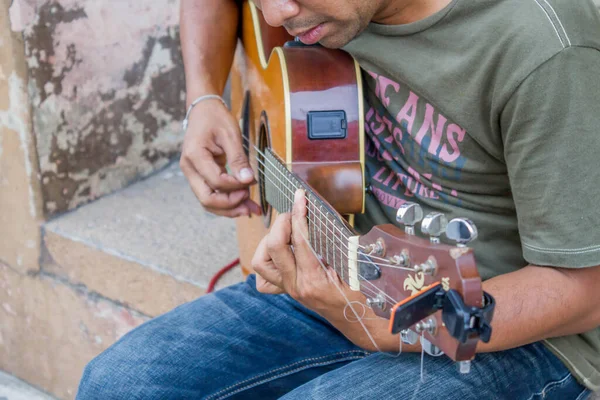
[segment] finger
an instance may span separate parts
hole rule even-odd
[[[273,262],[267,248],[268,236],[267,234],[261,241],[257,247],[251,265],[255,272],[268,282],[275,286],[283,287],[281,274],[277,267]]]
[[[246,216],[250,215],[251,210],[246,203],[248,199],[249,194],[248,190],[238,190],[230,193],[224,192],[215,192],[207,185],[199,175],[191,173],[187,177],[192,190],[202,205],[209,211],[216,214],[231,217]]]
[[[239,181],[233,176],[228,173],[215,159],[219,156],[206,148],[201,146],[191,150],[186,150],[182,156],[188,164],[188,168],[193,168],[198,175],[214,190],[230,191],[248,188],[248,183],[244,183]]]
[[[251,262],[253,269],[256,265],[260,265],[272,261],[272,260],[268,251],[267,245],[268,235],[267,235],[262,238],[257,247]]]
[[[227,131],[222,133],[218,138],[220,139],[218,142],[225,151],[228,166],[232,173],[240,183],[249,184],[254,182],[254,174],[251,168],[243,148],[241,135],[239,131],[233,132]]]
[[[256,287],[258,291],[264,294],[281,294],[286,292],[283,289],[276,286],[267,281],[259,275],[257,273],[256,280]]]
[[[180,168],[188,170],[186,176],[196,196],[207,210],[215,214],[229,217],[250,216],[251,214],[258,215],[262,215],[262,207],[249,198],[249,189],[246,188],[229,192],[216,192],[212,190],[188,163],[183,163]]]
[[[267,250],[271,259],[281,274],[283,287],[291,296],[294,291],[296,284],[296,264],[294,254],[290,246],[292,230],[291,223],[291,217],[289,213],[285,213],[277,216],[267,237]]]
[[[307,242],[308,238],[307,206],[306,208],[307,203],[304,190],[298,188],[294,195],[294,203],[292,211],[292,240],[297,258],[314,258],[314,253],[309,249],[310,244]],[[315,263],[302,263],[303,267],[305,265],[313,264]]]
[[[241,205],[236,208],[231,210],[213,209],[209,208],[205,208],[206,211],[215,215],[230,218],[248,217],[251,214],[245,205]]]
[[[334,283],[343,284],[343,281],[342,281],[340,276],[337,273],[334,268],[329,267],[326,269],[326,273],[328,277],[330,282]]]
[[[262,207],[252,200],[250,199],[246,199],[243,204],[247,207],[250,213],[258,216],[262,215]]]

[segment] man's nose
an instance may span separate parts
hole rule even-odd
[[[293,0],[264,0],[262,3],[262,12],[267,23],[272,26],[277,27],[284,25],[286,21],[295,16],[300,12],[300,8],[297,2]]]

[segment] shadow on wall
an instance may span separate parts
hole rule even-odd
[[[132,181],[147,175],[168,163],[179,151],[182,139],[180,124],[184,114],[184,77],[179,43],[178,0],[155,0],[151,1],[119,0],[102,1],[88,0],[14,0],[10,10],[12,30],[24,33],[34,131],[37,142],[45,212],[49,216],[62,212],[128,185]]]

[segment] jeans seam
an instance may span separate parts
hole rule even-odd
[[[583,395],[589,395],[589,390],[586,388],[584,388],[582,392],[579,394],[575,400],[580,400],[584,399]]]
[[[544,386],[540,392],[537,392],[531,395],[528,400],[532,400],[535,396],[539,396],[546,393],[549,389],[554,389],[555,387],[559,387],[565,384],[569,378],[573,378],[571,373],[566,373],[568,374],[559,380],[557,380],[550,382]]]
[[[284,376],[288,375],[310,368],[320,366],[328,365],[334,363],[351,360],[356,360],[364,358],[364,356],[360,356],[351,356],[332,360],[309,364],[289,371],[283,372],[279,374],[245,386],[237,389],[233,391],[215,399],[216,400],[221,400],[245,390],[273,380]]]
[[[253,380],[259,379],[268,375],[294,366],[300,364],[307,362],[321,360],[326,358],[348,354],[357,353],[362,353],[362,356],[354,356],[354,358],[364,358],[368,353],[364,351],[358,350],[352,350],[350,351],[340,352],[318,357],[314,357],[303,359],[287,365],[265,372],[229,386],[217,392],[206,398],[208,400],[215,397],[236,387],[237,386],[242,385]],[[346,358],[338,360],[327,361],[327,363],[333,362],[337,362],[345,360]],[[307,366],[300,367],[300,369],[315,366],[315,364],[310,364]],[[289,371],[283,374],[290,373]],[[281,376],[280,374],[275,377]],[[300,370],[297,369],[293,371]]]

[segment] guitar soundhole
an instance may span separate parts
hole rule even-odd
[[[260,126],[258,145],[259,151],[257,155],[259,172],[259,183],[258,181],[260,196],[260,204],[264,218],[264,223],[266,227],[269,227],[271,223],[271,207],[266,199],[266,186],[265,177],[266,175],[265,166],[268,161],[264,158],[265,151],[269,146],[269,141],[266,122],[266,115],[262,114],[261,118],[262,122]]]
[[[250,97],[250,92],[246,91],[245,93],[242,111],[242,118],[240,127],[242,132],[243,143],[247,145],[245,149],[246,156],[249,157],[251,144],[250,137],[250,111],[249,107]]]

